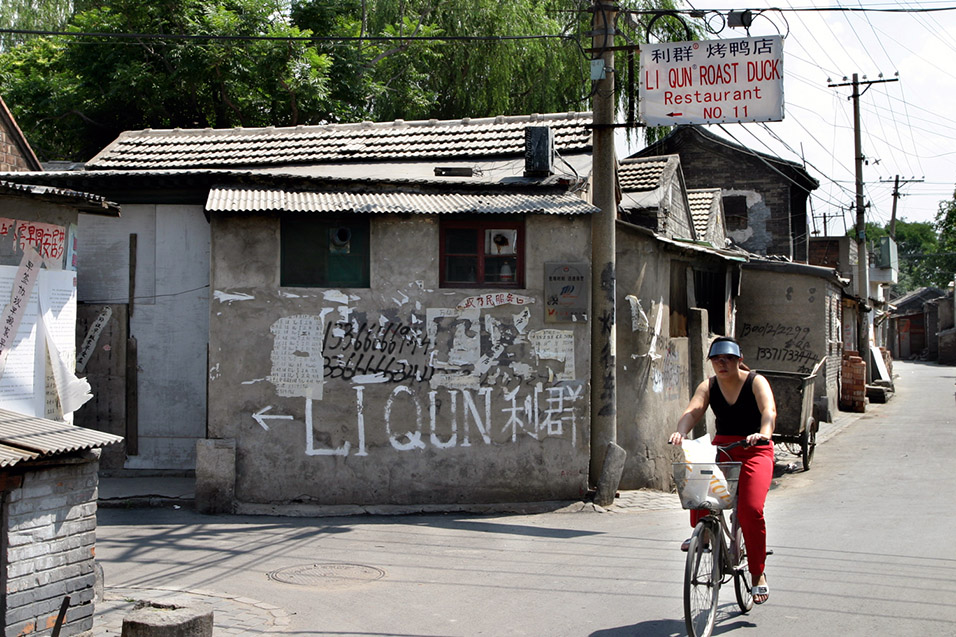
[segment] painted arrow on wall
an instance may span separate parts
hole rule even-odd
[[[264,430],[269,431],[269,427],[266,423],[267,418],[268,419],[292,420],[294,416],[288,415],[265,415],[268,411],[272,409],[271,405],[260,410],[252,415],[253,418]]]

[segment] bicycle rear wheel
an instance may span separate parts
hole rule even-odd
[[[742,612],[746,613],[752,609],[754,604],[752,593],[752,576],[749,570],[746,548],[741,528],[735,521],[733,530],[736,549],[734,559],[734,580],[736,597],[738,605]]]
[[[716,617],[721,576],[720,562],[721,558],[720,531],[702,521],[697,524],[690,540],[685,566],[684,595],[685,623],[689,637],[709,637],[713,629]]]

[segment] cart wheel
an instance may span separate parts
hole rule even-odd
[[[805,430],[801,433],[800,442],[804,471],[809,471],[811,466],[816,444],[817,424],[811,416],[807,422]]]

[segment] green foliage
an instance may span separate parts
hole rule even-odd
[[[942,201],[934,223],[924,222],[909,222],[902,219],[896,222],[895,232],[899,262],[899,272],[898,283],[892,286],[891,295],[894,299],[920,287],[932,286],[945,288],[952,279],[956,268],[956,192],[953,201]],[[869,250],[875,249],[881,237],[889,236],[889,225],[884,227],[868,222],[865,227]],[[850,231],[847,235],[854,237],[856,232]]]
[[[332,9],[325,0],[302,0],[292,4],[292,21],[317,33],[370,39],[355,44],[328,43],[320,46],[332,59],[334,117],[345,120],[364,119],[378,120],[473,117],[587,109],[587,81],[581,50],[572,38],[590,16],[580,12],[581,0],[526,0],[506,3],[495,0],[382,0],[350,1]],[[565,33],[570,39],[479,40],[459,38],[491,38]],[[405,36],[448,39],[428,41],[399,39]]]
[[[896,237],[900,264],[899,281],[893,288],[893,296],[899,296],[915,289],[926,286],[936,285],[933,264],[934,256],[939,249],[937,237],[932,224],[923,222],[909,222],[901,220],[896,223]]]
[[[272,0],[76,0],[72,2],[6,0],[22,13],[7,20],[24,24],[31,10],[36,27],[84,33],[168,34],[177,38],[71,36],[31,37],[0,55],[0,82],[4,96],[41,159],[87,160],[123,131],[144,128],[270,126],[372,120],[451,118],[590,110],[592,83],[589,78],[591,0]],[[615,64],[618,109],[626,114],[629,97],[637,92],[638,57],[618,52]],[[651,39],[687,40],[685,23],[670,16],[654,21]],[[616,46],[643,41],[650,16],[642,15],[635,22],[619,21]],[[675,0],[626,0],[619,5],[632,10],[675,9]],[[307,37],[315,34],[315,40],[216,39],[211,36]],[[505,36],[562,36],[549,38],[501,39]],[[693,38],[701,29],[690,23]]]
[[[941,202],[935,218],[934,227],[939,236],[938,250],[939,256],[935,264],[937,273],[936,280],[937,286],[943,288],[951,282],[956,274],[956,191],[954,191],[953,199]]]
[[[34,38],[0,57],[0,81],[7,101],[38,154],[45,159],[87,160],[124,130],[145,128],[293,125],[323,117],[330,61],[306,41],[125,38],[121,39],[90,36]],[[256,0],[161,0],[145,3],[138,0],[107,0],[72,17],[68,29],[78,33],[172,34],[177,36],[262,35],[277,37],[297,37],[309,35],[282,18],[281,7]]]
[[[76,7],[78,9],[90,4],[90,0],[79,0],[75,2],[67,0],[3,0],[0,4],[0,28],[6,29],[40,31],[59,30],[66,26]],[[5,51],[26,41],[30,37],[22,34],[4,33],[0,35],[0,51]]]

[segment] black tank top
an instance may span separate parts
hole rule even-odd
[[[760,431],[761,415],[753,390],[753,384],[756,373],[752,370],[744,382],[736,402],[732,405],[728,404],[717,383],[716,377],[711,377],[709,390],[710,396],[710,406],[716,417],[716,433],[719,435],[746,436]]]

